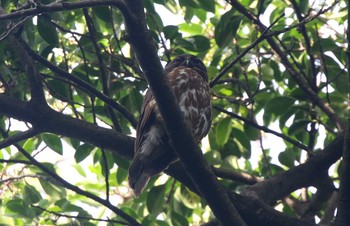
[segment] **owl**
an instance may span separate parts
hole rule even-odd
[[[151,89],[147,90],[142,107],[139,121],[137,126],[136,137],[134,147],[134,157],[129,168],[128,177],[129,185],[132,189],[135,196],[137,197],[142,193],[150,178],[168,168],[169,165],[178,160],[178,156],[169,144],[169,138],[164,127],[162,118],[159,111]],[[208,77],[206,68],[202,61],[198,57],[188,54],[178,56],[169,63],[164,69],[170,86],[174,93],[185,120],[192,132],[195,141],[199,143],[203,137],[207,135],[211,125],[212,109],[210,98],[210,89],[208,85]]]

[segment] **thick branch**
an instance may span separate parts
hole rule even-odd
[[[133,138],[127,136],[110,129],[103,128],[88,122],[77,119],[71,117],[55,111],[49,108],[40,109],[30,104],[2,94],[0,94],[0,112],[10,117],[23,121],[31,123],[35,129],[44,132],[49,132],[72,138],[101,147],[101,148],[111,150],[128,159],[131,159],[133,155]]]
[[[48,132],[52,132],[57,134],[74,138],[107,149],[111,150],[127,159],[131,159],[133,154],[133,145],[134,139],[123,134],[118,133],[110,129],[101,128],[93,124],[76,119],[51,111],[43,112],[37,111],[41,109],[32,108],[28,103],[20,101],[0,93],[0,111],[6,115],[14,118],[34,124],[38,128],[42,128]],[[258,192],[259,197],[271,193],[275,194],[267,198],[270,200],[277,200],[276,196],[283,197],[283,194],[277,194],[280,188],[283,193],[288,194],[295,188],[287,185],[288,181],[294,181],[295,178],[302,177],[303,183],[298,183],[298,187],[310,185],[313,177],[320,172],[312,169],[309,173],[310,167],[300,165],[296,169],[292,169],[292,173],[284,173],[275,180],[267,180],[267,182],[261,182],[252,187],[250,189],[251,192],[259,191],[259,184],[261,184],[262,191]],[[327,167],[336,161],[340,156],[341,148],[343,142],[342,137],[336,139],[324,150],[315,155],[309,162],[305,163],[315,168],[319,165],[327,164]],[[178,161],[165,172],[170,175],[195,192],[198,192],[192,181],[188,176],[186,172]],[[251,203],[243,198],[235,201],[241,215],[247,220],[258,222],[262,215],[250,215],[251,207]],[[253,205],[256,211],[267,207]],[[274,214],[280,214],[273,212],[270,218],[274,220]],[[277,186],[280,181],[281,187]],[[28,164],[26,161],[22,163]]]
[[[231,192],[231,200],[235,203],[237,203],[237,208],[239,212],[249,225],[264,226],[306,226],[316,226],[315,224],[300,220],[282,213],[269,206],[265,204],[259,200],[253,197],[238,195]]]
[[[155,46],[153,44],[152,40],[145,23],[145,18],[143,4],[142,0],[129,0],[127,3],[132,15],[124,15],[126,28],[129,42],[131,45],[149,83],[154,95],[164,122],[168,134],[171,140],[173,146],[179,156],[181,162],[192,180],[195,184],[204,199],[206,200],[214,214],[222,225],[246,225],[240,217],[232,203],[229,199],[226,190],[218,182],[214,174],[211,170],[209,165],[204,159],[200,149],[193,139],[192,134],[187,127],[173,93],[170,88],[166,79],[163,73],[163,69],[160,63]]]
[[[327,172],[330,166],[341,157],[342,147],[344,135],[339,135],[335,140],[326,147],[323,151],[319,152],[312,157],[305,163],[290,169],[262,182],[256,184],[246,188],[243,194],[254,196],[265,203],[272,204],[299,188],[308,186],[315,183],[318,175],[323,175],[322,172]]]
[[[345,133],[345,136],[343,148],[343,158],[341,174],[341,178],[339,190],[340,194],[339,193],[338,208],[337,215],[335,221],[335,225],[341,226],[345,226],[350,225],[350,216],[349,212],[350,208],[350,176],[349,178],[350,172],[350,118],[348,121],[347,129]]]
[[[42,81],[38,71],[34,64],[33,60],[27,53],[22,51],[22,46],[20,41],[19,40],[20,38],[14,36],[10,36],[9,41],[10,45],[12,45],[15,52],[18,57],[25,67],[26,74],[28,81],[30,89],[31,98],[31,102],[44,106],[46,106],[47,105],[46,100],[44,94]]]

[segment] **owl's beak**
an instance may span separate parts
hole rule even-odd
[[[190,59],[186,59],[183,63],[183,65],[192,68],[190,67],[194,67],[194,65]]]

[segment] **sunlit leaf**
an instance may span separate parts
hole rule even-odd
[[[33,186],[29,185],[25,185],[24,189],[23,190],[23,198],[25,202],[29,204],[33,204],[39,202],[42,198],[40,194]]]
[[[45,142],[48,147],[57,153],[61,155],[63,154],[62,142],[61,141],[59,137],[55,135],[51,134],[43,134],[42,137],[43,141]]]
[[[216,128],[216,140],[219,146],[222,146],[226,144],[229,138],[230,134],[232,130],[231,118],[223,118],[219,123]]]
[[[20,217],[26,217],[27,215],[27,210],[26,212],[27,207],[24,203],[22,199],[12,199],[14,200],[9,200],[5,205],[5,210],[4,214],[5,216]]]

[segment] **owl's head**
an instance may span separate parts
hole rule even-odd
[[[201,59],[196,56],[189,54],[184,54],[176,57],[168,64],[167,64],[165,68],[165,72],[167,73],[171,72],[174,68],[182,66],[191,68],[197,71],[202,76],[205,81],[208,81],[207,70],[204,64]]]

